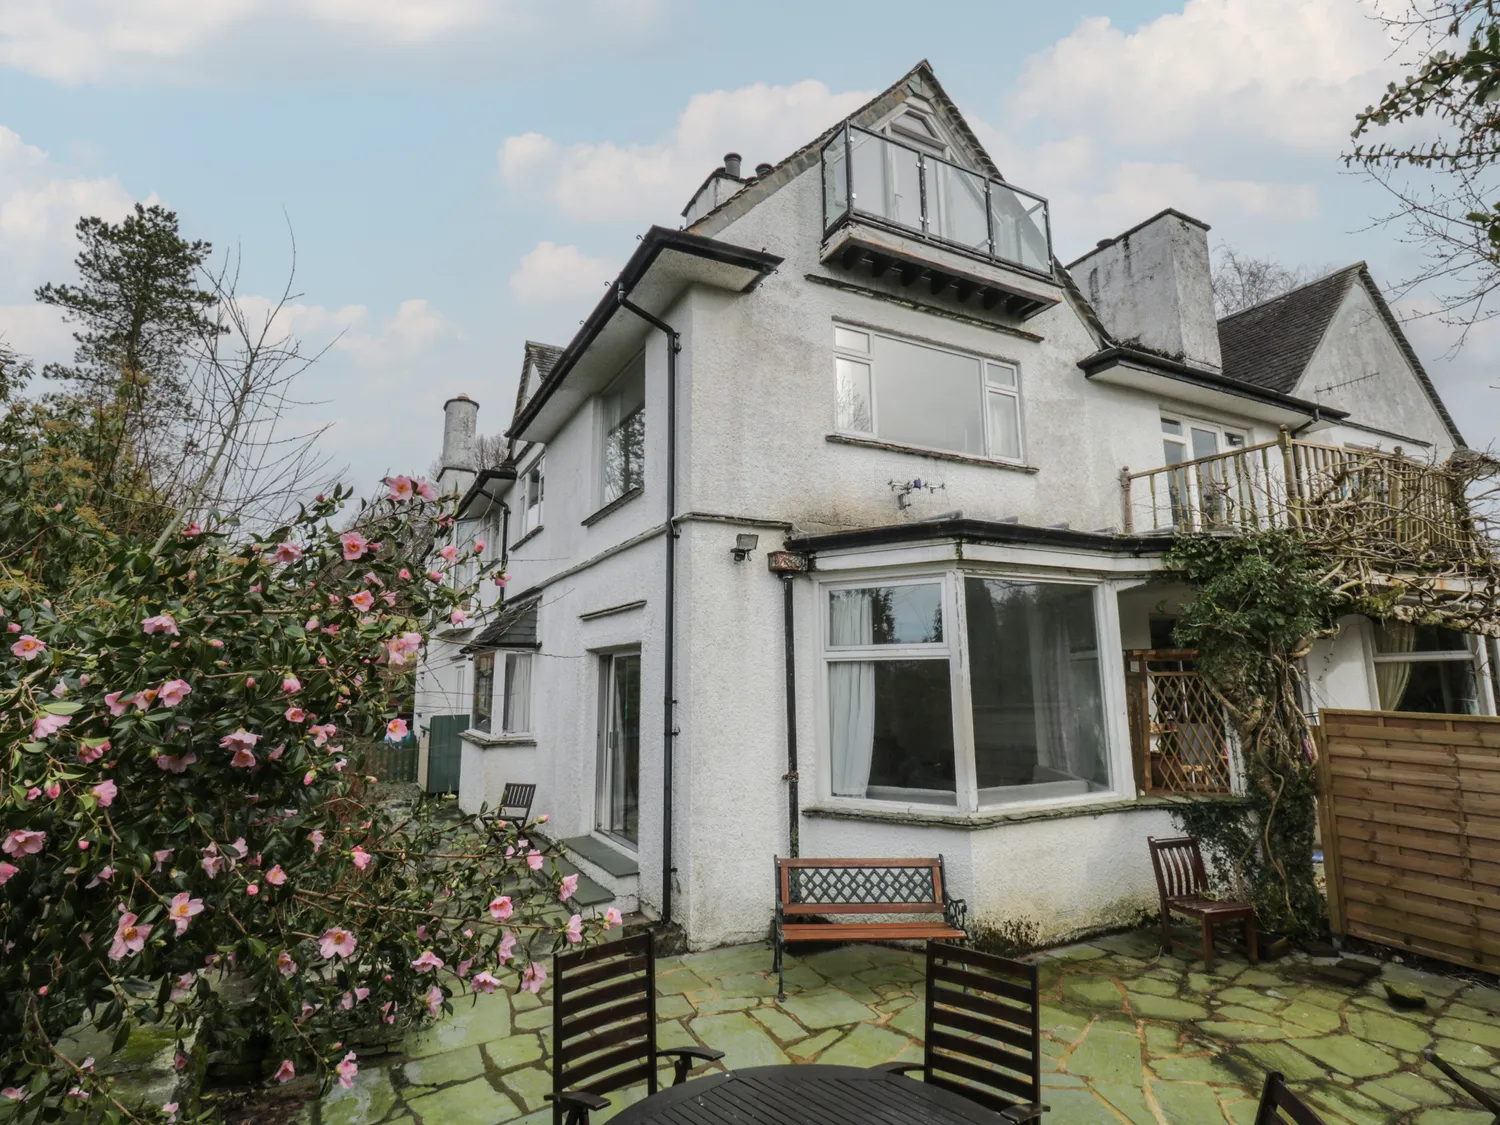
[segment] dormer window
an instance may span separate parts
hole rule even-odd
[[[947,146],[941,138],[935,126],[926,114],[913,110],[908,110],[891,121],[887,128],[888,133],[897,139],[920,148],[937,156],[947,156]]]

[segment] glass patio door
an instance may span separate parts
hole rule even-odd
[[[600,831],[635,845],[638,841],[639,799],[640,697],[640,653],[611,654],[604,659],[600,748],[596,802],[596,827]]]

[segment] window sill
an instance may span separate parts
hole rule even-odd
[[[965,454],[939,450],[841,433],[826,433],[825,440],[830,443],[843,444],[892,452],[916,455],[932,459],[982,466],[997,469],[1030,474],[1039,472],[1036,466],[1022,464]]]
[[[581,521],[581,525],[586,527],[591,526],[631,501],[643,495],[643,486],[638,486],[623,493]]]
[[[536,746],[535,736],[522,734],[499,734],[473,729],[461,731],[459,737],[464,741],[483,747],[508,746]]]
[[[884,809],[838,805],[814,805],[803,807],[803,815],[822,818],[873,821],[914,826],[977,830],[1017,823],[1095,816],[1123,812],[1176,808],[1202,802],[1242,803],[1246,798],[1235,796],[1153,796],[1134,798],[1111,797],[1089,803],[1070,804],[1062,807],[1036,807],[969,812],[912,811],[900,808]]]
[[[544,530],[544,525],[539,525],[528,532],[512,543],[510,549],[513,551],[537,536]]]

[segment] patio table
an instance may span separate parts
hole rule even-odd
[[[620,1111],[612,1120],[613,1125],[914,1125],[1009,1125],[1004,1117],[951,1091],[878,1069],[806,1064],[759,1067],[721,1073],[673,1086]]]

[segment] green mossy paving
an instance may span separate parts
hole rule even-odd
[[[1154,934],[1134,931],[1038,955],[1043,991],[1044,1081],[1051,1125],[1251,1125],[1260,1083],[1267,1069],[1280,1069],[1331,1125],[1488,1125],[1488,1117],[1466,1106],[1419,1052],[1431,1045],[1480,1083],[1500,1089],[1500,990],[1387,965],[1386,976],[1415,984],[1430,1000],[1423,1012],[1393,1011],[1386,1002],[1379,981],[1351,990],[1317,978],[1315,962],[1299,957],[1255,968],[1227,956],[1208,974],[1198,962],[1159,956]],[[757,945],[663,959],[657,964],[661,1045],[701,1044],[725,1051],[728,1067],[815,1062],[862,1066],[920,1059],[923,1009],[920,953],[855,945],[788,960],[788,999],[776,1002],[768,948]],[[486,1125],[551,1122],[542,1097],[550,1088],[551,1011],[543,997],[509,993],[456,1002],[454,1016],[409,1038],[406,1055],[367,1061],[353,1091],[336,1090],[304,1116],[309,1125]],[[640,1098],[641,1090],[611,1098],[619,1108]]]

